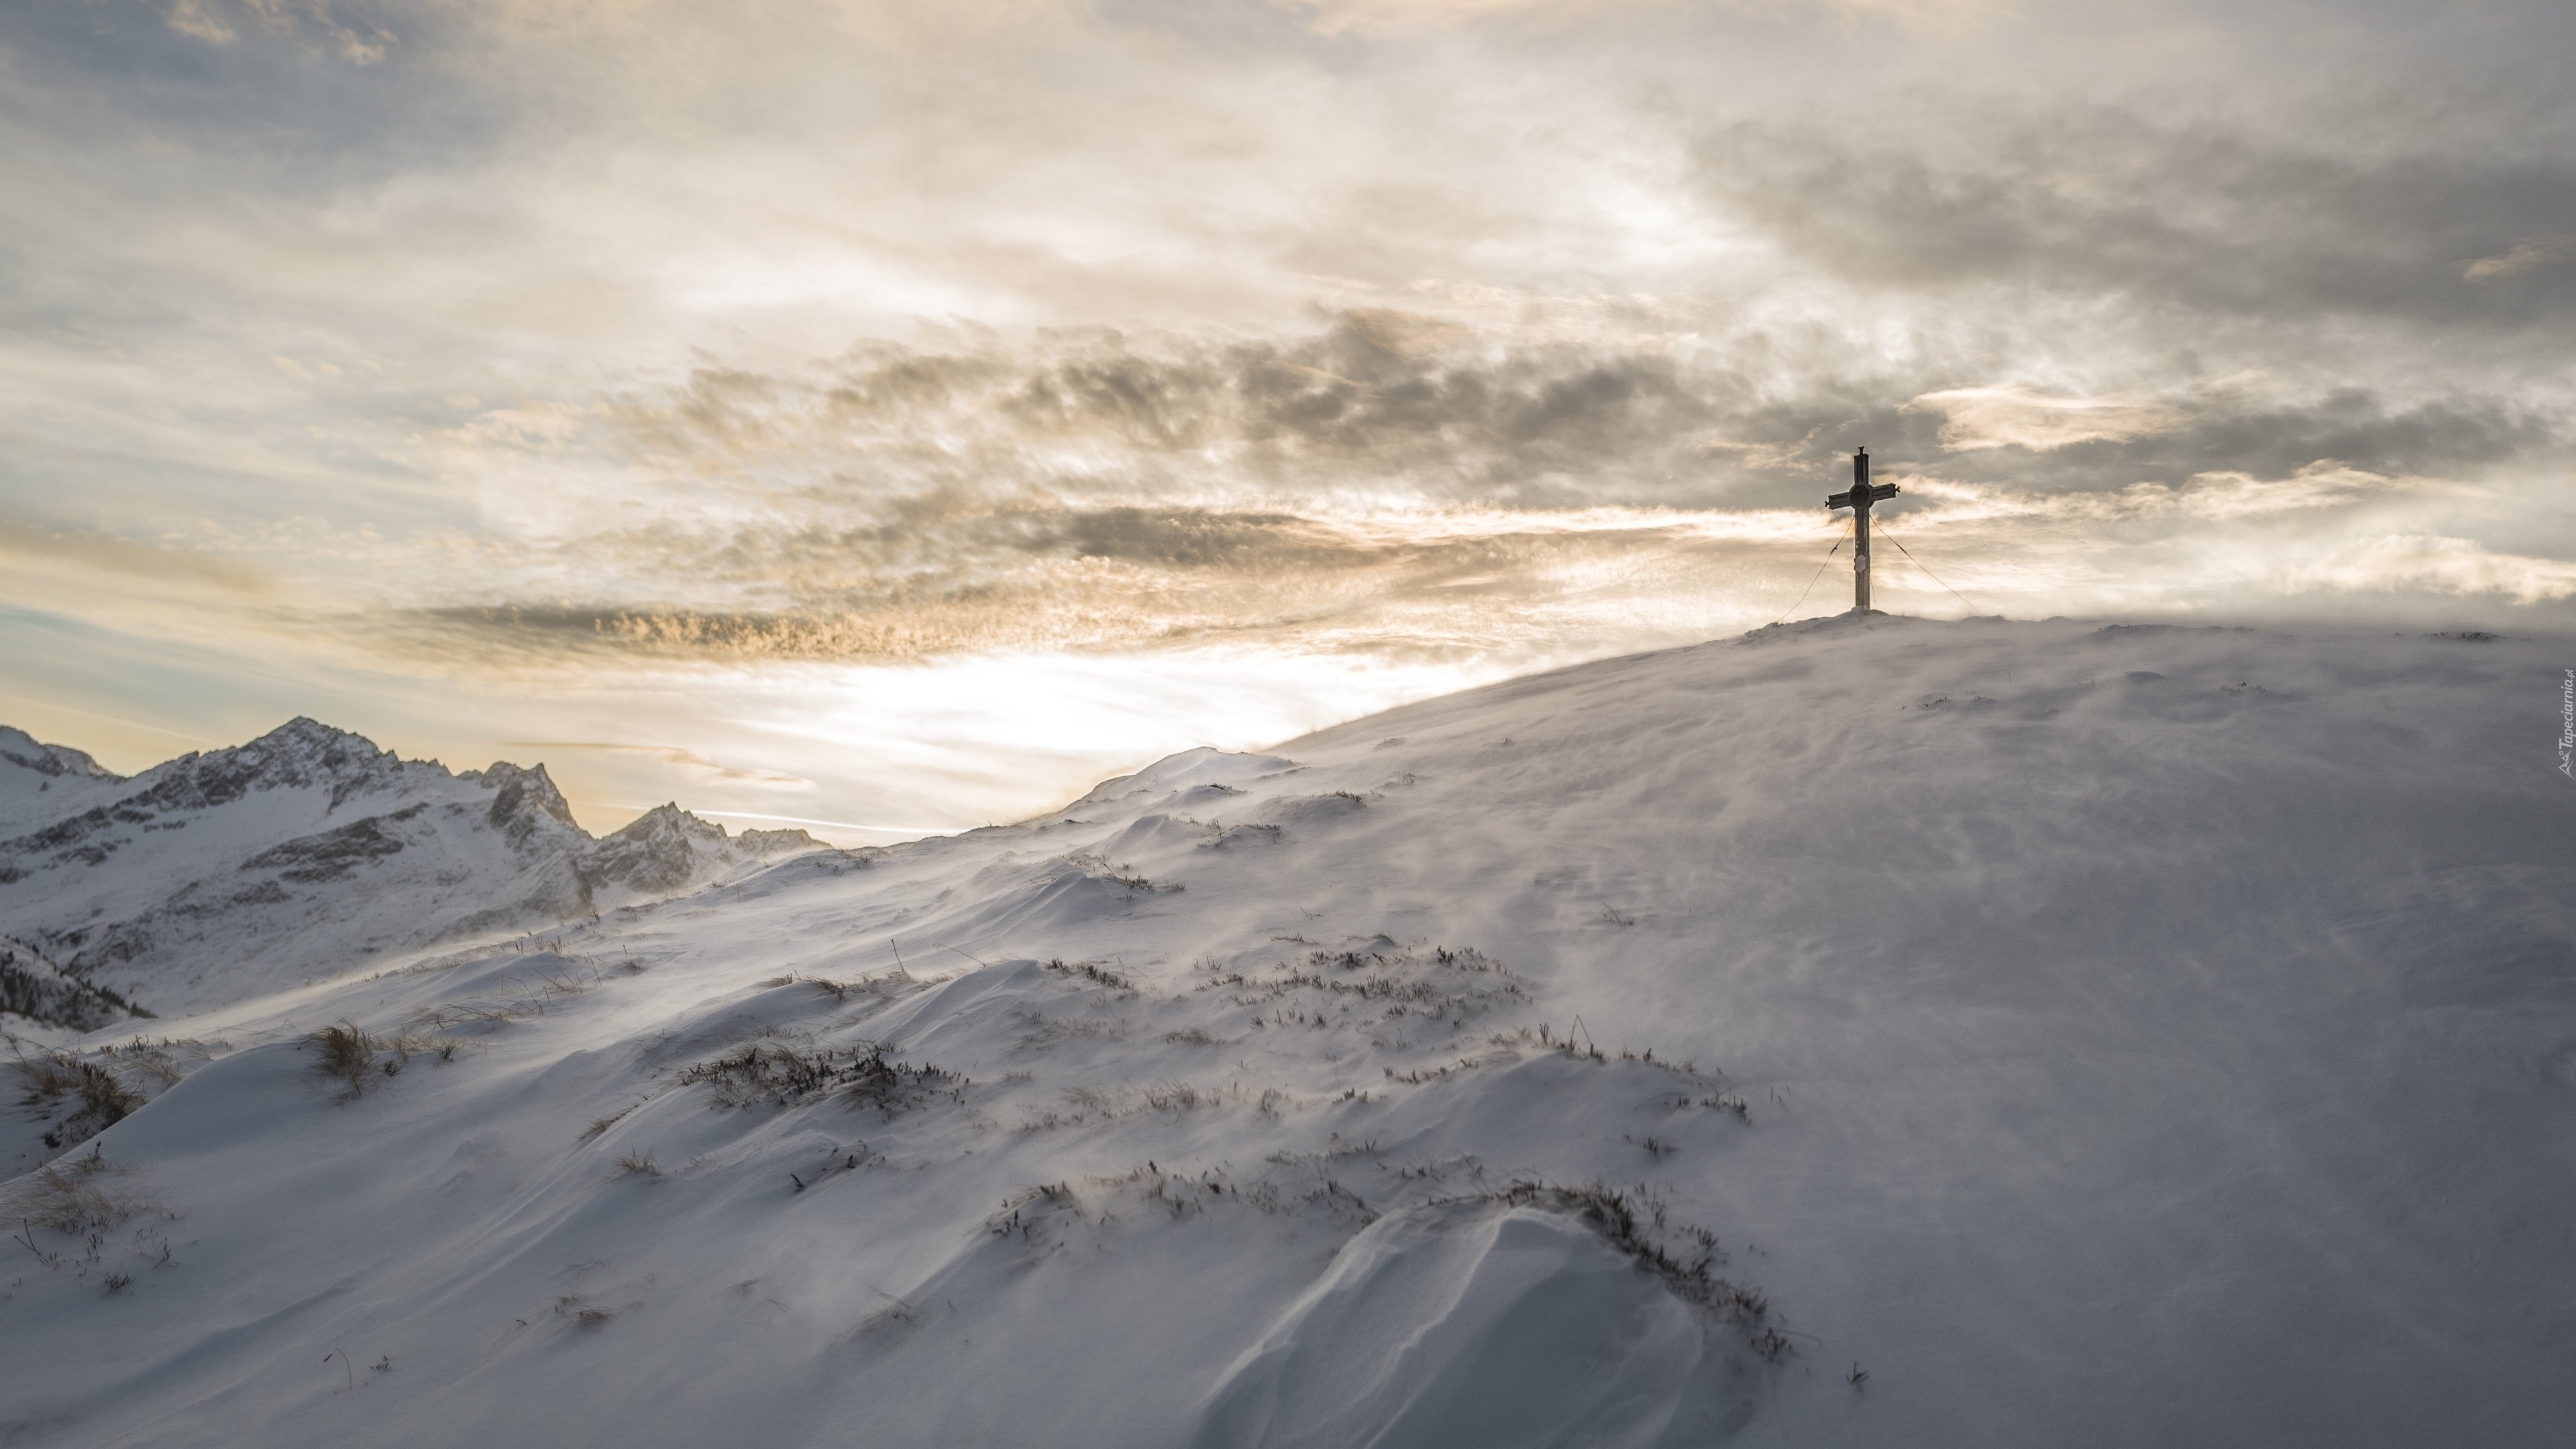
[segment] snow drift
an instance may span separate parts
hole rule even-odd
[[[1649,1445],[1668,1441],[1679,1417],[1703,1440],[1722,1424],[1686,1406],[1712,1383],[1702,1381],[1703,1336],[1687,1305],[1568,1215],[1513,1207],[1477,1213],[1429,1208],[1382,1218],[1357,1234],[1273,1330],[1220,1381],[1198,1441],[1208,1446],[1275,1445],[1283,1449],[1443,1449],[1447,1446]]]
[[[752,1443],[1233,1445],[2548,1443],[2576,1404],[2565,1204],[2576,1189],[2576,832],[2551,748],[2563,644],[1873,618],[1824,621],[1557,672],[1407,708],[1248,756],[1191,751],[1024,824],[862,855],[814,851],[549,933],[546,949],[385,950],[306,985],[23,1051],[31,1120],[0,1216],[26,1221],[0,1319],[0,1435],[21,1443]],[[347,895],[350,916],[391,939],[409,926]],[[107,891],[143,839],[91,868]]]

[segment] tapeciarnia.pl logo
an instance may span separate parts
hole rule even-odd
[[[2576,780],[2576,668],[2565,671],[2562,683],[2562,731],[2558,741],[2559,768],[2562,774]]]

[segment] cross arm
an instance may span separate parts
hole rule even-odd
[[[1895,484],[1874,484],[1867,487],[1867,501],[1874,503],[1897,495],[1900,490]],[[1826,503],[1827,507],[1836,509],[1854,506],[1853,496],[1856,489],[1828,496]]]

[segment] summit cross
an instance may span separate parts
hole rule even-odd
[[[1854,461],[1854,485],[1849,491],[1829,496],[1825,502],[1830,509],[1852,508],[1855,518],[1854,611],[1864,613],[1871,611],[1871,591],[1870,514],[1873,503],[1895,496],[1900,491],[1894,484],[1872,485],[1869,480],[1869,460],[1864,446],[1856,451]]]

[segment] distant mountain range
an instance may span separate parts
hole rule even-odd
[[[600,839],[581,829],[542,765],[453,772],[434,762],[403,760],[360,736],[300,717],[244,745],[176,758],[128,779],[101,768],[88,754],[0,726],[0,1009],[90,1031],[130,1014],[198,1010],[357,970],[446,941],[542,928],[632,902],[677,894],[755,863],[825,847],[800,830],[729,832],[669,804]]]

